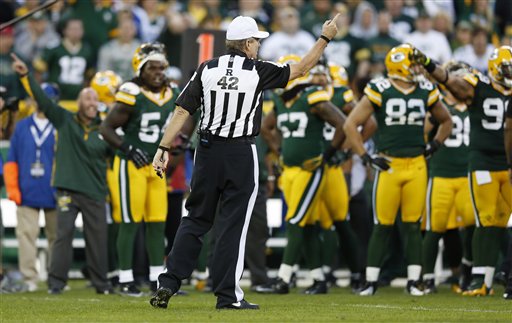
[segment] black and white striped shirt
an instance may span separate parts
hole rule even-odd
[[[182,107],[192,114],[201,107],[200,130],[209,132],[214,135],[226,138],[233,138],[247,136],[255,136],[259,133],[262,113],[263,90],[285,87],[289,79],[290,69],[288,65],[281,65],[270,62],[249,59],[244,53],[236,51],[205,62],[200,65],[177,99],[175,104]]]

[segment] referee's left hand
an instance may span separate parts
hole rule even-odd
[[[157,174],[160,178],[163,178],[165,174],[169,160],[169,152],[163,150],[159,148],[156,153],[154,157],[152,165]]]

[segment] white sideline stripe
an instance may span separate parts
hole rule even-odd
[[[332,304],[334,305],[344,307],[372,308],[383,309],[412,310],[426,311],[439,312],[446,312],[447,310],[451,311],[462,312],[489,313],[512,313],[512,310],[491,310],[479,309],[457,308],[439,308],[435,307],[431,308],[422,306],[401,306],[374,304],[376,305],[370,304]]]

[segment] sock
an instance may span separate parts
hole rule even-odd
[[[369,243],[368,250],[367,267],[366,271],[368,275],[368,267],[374,267],[379,268],[382,264],[383,259],[386,253],[389,249],[389,241],[393,226],[383,225],[377,224],[374,225],[372,234]]]
[[[438,242],[442,235],[443,234],[431,231],[427,231],[423,240],[422,249],[422,255],[424,278],[426,274],[434,274],[434,270],[437,256],[438,252]]]
[[[321,252],[322,262],[323,266],[331,266],[333,262],[334,256],[337,250],[338,244],[338,239],[336,231],[331,229],[321,229]]]
[[[149,269],[149,279],[151,282],[156,281],[157,281],[158,277],[164,270],[163,265],[159,265],[161,266],[150,266]]]
[[[360,257],[361,252],[360,249],[360,243],[358,239],[348,221],[338,221],[334,223],[338,235],[341,247],[347,261],[348,266],[351,272],[362,272]]]
[[[473,269],[476,267],[480,267],[484,266],[484,262],[482,258],[482,231],[483,227],[475,227],[473,234],[472,245],[473,264]],[[485,254],[485,250],[484,248],[484,252]]]
[[[286,230],[287,244],[284,251],[282,263],[292,266],[297,262],[300,255],[303,242],[304,238],[304,229],[298,225],[292,224],[288,222],[286,225]]]
[[[473,251],[472,244],[473,235],[475,228],[474,224],[473,226],[469,226],[465,227],[462,231],[463,251],[463,259],[472,263],[473,259]]]
[[[408,265],[407,268],[407,273],[408,281],[418,281],[420,277],[421,271],[421,266],[419,265]]]
[[[332,272],[332,268],[329,266],[324,265],[323,264],[322,269],[325,275],[326,274],[330,273]]]
[[[485,269],[484,282],[487,288],[491,288],[493,283],[494,275],[495,271],[495,267],[486,266]]]
[[[325,281],[325,277],[323,272],[321,268],[315,268],[310,271],[310,275],[313,280],[318,281]]]
[[[165,248],[165,240],[164,236],[165,222],[147,222],[145,227],[146,229],[145,239],[146,247],[147,252],[150,266],[157,266],[161,267],[163,263],[163,256]]]
[[[132,266],[134,245],[134,241],[136,234],[137,230],[139,227],[139,223],[120,223],[117,241],[117,249],[119,261],[119,267],[121,271],[130,270],[131,272]],[[132,275],[131,281],[133,281],[133,277]]]
[[[122,283],[127,283],[132,282],[134,281],[133,274],[132,270],[130,269],[126,270],[120,270],[119,273],[119,282]]]
[[[499,256],[500,248],[501,230],[497,227],[482,227],[481,234],[482,247],[481,251],[482,265],[486,267],[495,267],[497,263]]]
[[[445,247],[445,253],[446,263],[449,268],[457,268],[460,266],[462,255],[462,245],[460,235],[458,229],[454,229],[444,232],[443,239]]]
[[[378,267],[367,267],[366,270],[366,278],[367,282],[377,282],[379,276],[380,270],[380,268]]]
[[[290,283],[291,278],[293,271],[292,266],[282,263],[280,266],[278,273],[278,277],[288,284]]]
[[[405,237],[406,249],[406,260],[409,265],[421,265],[421,254],[422,240],[420,228],[420,223],[403,222],[403,228]]]
[[[306,225],[304,228],[304,239],[303,241],[304,245],[304,249],[306,253],[306,261],[309,269],[311,270],[317,268],[321,268],[322,264],[321,250],[320,229],[317,225]]]

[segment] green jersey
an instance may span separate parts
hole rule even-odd
[[[466,177],[468,169],[469,135],[470,129],[469,114],[466,105],[453,105],[449,104],[442,98],[443,103],[447,108],[451,115],[453,126],[451,135],[447,138],[437,152],[431,157],[429,165],[430,177],[444,177],[449,178]],[[429,135],[433,137],[437,131],[437,124]]]
[[[321,87],[314,86],[306,89],[301,93],[295,101],[290,101],[286,104],[279,98],[275,98],[275,112],[277,120],[277,126],[282,135],[282,150],[281,154],[285,165],[290,166],[301,166],[306,160],[320,156],[323,150],[323,135],[324,121],[311,111],[312,107],[317,103],[330,100],[330,95]]]
[[[422,154],[425,147],[425,142],[423,134],[425,113],[429,110],[438,102],[439,96],[439,91],[437,87],[428,81],[424,81],[417,84],[412,88],[405,90],[399,88],[395,85],[387,78],[378,78],[372,80],[366,87],[364,92],[374,108],[374,113],[378,124],[377,139],[376,145],[378,151],[388,156],[401,157],[414,157]]]
[[[463,77],[470,84],[474,87],[474,94],[473,101],[469,106],[470,128],[471,126],[469,153],[469,171],[482,170],[498,171],[507,169],[507,164],[504,146],[504,121],[505,111],[512,94],[512,90],[499,89],[497,85],[492,84],[488,77],[479,74],[468,74]]]
[[[175,108],[175,101],[181,91],[174,85],[170,84],[161,93],[153,93],[142,88],[132,82],[125,82],[116,94],[116,101],[130,106],[133,110],[128,120],[123,127],[124,137],[124,141],[135,147],[142,149],[151,156],[155,154],[159,143]],[[122,157],[126,157],[120,151],[116,152]]]
[[[92,63],[92,52],[90,48],[86,43],[82,43],[80,49],[75,52],[71,52],[61,44],[53,48],[48,48],[43,52],[42,59],[46,64],[48,69],[48,81],[57,83],[59,86],[61,100],[76,100],[80,91],[83,87],[85,79],[85,73]]]

